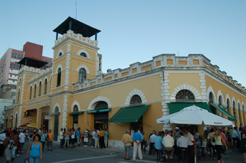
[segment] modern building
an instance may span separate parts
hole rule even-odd
[[[26,42],[24,46],[23,47],[23,51],[13,49],[9,48],[0,60],[0,98],[9,99],[15,99],[17,81],[18,77],[18,73],[20,68],[20,66],[18,62],[24,58],[25,57],[31,58],[48,62],[50,64],[46,65],[49,67],[52,62],[52,58],[42,56],[42,54],[43,46],[29,42]]]
[[[58,140],[58,132],[60,128],[75,128],[80,127],[82,132],[87,128],[92,131],[92,130],[99,127],[108,128],[109,134],[109,146],[122,146],[121,138],[126,129],[135,128],[141,128],[148,135],[155,129],[157,131],[174,128],[176,125],[162,125],[156,123],[156,119],[174,113],[187,106],[196,105],[216,114],[220,115],[231,120],[238,126],[246,124],[246,120],[244,104],[246,101],[246,91],[244,87],[225,72],[220,70],[218,66],[212,65],[210,60],[201,54],[190,54],[186,57],[175,56],[175,54],[163,54],[156,56],[151,60],[143,63],[137,62],[131,64],[128,68],[111,70],[105,74],[100,72],[97,35],[101,31],[69,17],[53,31],[57,33],[54,48],[52,67],[45,70],[23,66],[18,74],[16,103],[13,108],[6,109],[6,116],[9,117],[13,115],[18,126],[31,120],[38,128],[43,127],[51,129],[55,136],[55,140]],[[203,127],[197,127],[198,132],[203,132]],[[91,38],[95,35],[95,39]]]
[[[0,128],[5,127],[9,126],[12,127],[14,126],[13,121],[14,117],[13,119],[13,114],[11,117],[5,118],[5,111],[3,110],[6,110],[8,106],[13,105],[13,100],[11,99],[0,99]],[[6,118],[7,118],[7,120],[6,122]],[[8,123],[10,124],[7,124]],[[4,125],[5,123],[5,126]]]

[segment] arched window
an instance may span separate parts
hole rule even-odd
[[[20,89],[18,89],[17,100],[18,102],[20,99]]]
[[[45,83],[44,94],[47,94],[47,79],[45,79]]]
[[[236,117],[235,104],[235,101],[233,101],[233,112],[235,119]]]
[[[185,90],[180,90],[176,95],[176,100],[195,100],[195,98],[192,92],[188,90],[183,89]]]
[[[73,112],[78,112],[78,106],[76,104],[73,109]]]
[[[35,83],[34,88],[34,99],[36,96],[36,87],[37,87]]]
[[[79,69],[79,82],[84,82],[84,81],[86,78],[86,70],[84,68],[80,68],[82,69]]]
[[[108,108],[108,104],[107,103],[103,101],[99,101],[95,107],[95,110],[107,109]]]
[[[60,52],[59,55],[59,57],[62,56],[62,52]]]
[[[209,102],[212,103],[214,102],[214,99],[213,101],[214,97],[212,92],[210,92],[209,95]]]
[[[209,95],[209,103],[213,103],[214,101],[214,97],[212,92],[210,92]],[[210,109],[214,115],[215,113],[216,115],[216,108],[215,108],[211,105],[209,105]]]
[[[30,88],[29,99],[33,98],[32,97],[32,85]]]
[[[59,114],[59,109],[60,108],[56,107],[54,112],[55,114]]]
[[[240,109],[241,111],[240,107],[240,103],[238,103],[238,108],[239,120],[241,126],[241,116]]]
[[[59,87],[61,83],[61,68],[58,69],[57,80],[57,87]]]
[[[219,96],[219,105],[222,105],[222,96]]]
[[[227,99],[227,111],[229,111],[230,103],[229,99]]]
[[[86,57],[88,56],[83,52],[79,54],[81,55],[79,56]]]
[[[41,96],[41,90],[42,84],[40,80],[39,85],[39,96]]]
[[[142,100],[140,96],[139,95],[136,95],[132,96],[132,97],[130,101],[130,105],[141,105],[142,104]]]

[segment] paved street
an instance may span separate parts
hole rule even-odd
[[[156,162],[156,155],[154,156],[149,156],[147,152],[144,155],[144,159],[142,160],[135,160],[137,161],[129,160],[124,160],[124,158],[123,149],[111,148],[101,149],[97,149],[90,147],[77,147],[73,149],[59,149],[59,144],[55,142],[54,146],[53,151],[49,151],[45,148],[43,155],[43,159],[42,162],[45,163],[80,163],[84,161],[91,163],[105,162],[106,163],[116,163],[137,162],[141,162],[152,163]],[[243,156],[238,151],[234,152],[233,153],[230,149],[229,152],[229,158],[225,159],[225,163],[242,163],[243,161]],[[24,149],[25,154],[23,154],[18,157],[16,157],[16,163],[22,163],[26,153],[28,146],[26,142]],[[216,163],[217,161],[215,157],[215,160],[208,159],[206,160],[198,160],[198,163]],[[5,162],[5,158],[0,158],[0,163],[1,163]],[[129,156],[132,157],[132,154]]]

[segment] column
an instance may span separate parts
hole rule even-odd
[[[37,112],[36,119],[37,117],[36,122],[36,128],[39,128],[37,129],[42,128],[41,122],[42,114],[42,110],[41,109],[37,109]]]

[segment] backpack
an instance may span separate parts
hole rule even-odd
[[[15,144],[14,140],[10,139],[12,140],[9,140],[9,145],[8,143],[7,148],[12,149],[14,148]]]

